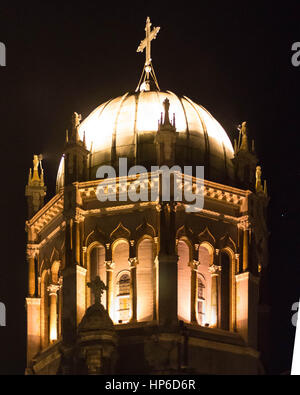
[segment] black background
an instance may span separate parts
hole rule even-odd
[[[25,232],[26,204],[24,193],[33,154],[43,153],[48,199],[53,196],[57,169],[63,146],[65,131],[73,111],[81,113],[83,118],[104,101],[135,89],[144,63],[144,54],[136,53],[136,49],[144,34],[145,19],[149,15],[154,26],[161,26],[161,31],[152,46],[152,59],[161,89],[169,89],[178,94],[186,95],[209,110],[223,126],[231,138],[237,137],[236,127],[244,120],[248,121],[250,137],[254,139],[271,198],[269,211],[270,247],[269,291],[272,310],[271,334],[272,358],[270,373],[282,373],[290,370],[295,330],[291,323],[291,305],[299,299],[300,290],[299,237],[299,207],[298,188],[300,177],[299,154],[299,123],[300,67],[293,67],[291,61],[293,43],[300,40],[300,6],[296,1],[274,2],[189,1],[183,2],[128,1],[42,2],[0,2],[0,39],[7,47],[7,67],[0,67],[0,126],[1,204],[0,301],[5,303],[7,311],[7,327],[0,327],[0,373],[24,374],[26,359],[25,341],[26,335],[25,297],[27,290],[27,272],[25,252],[26,236]]]

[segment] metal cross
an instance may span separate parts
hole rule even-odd
[[[151,41],[156,38],[157,35],[160,29],[160,27],[154,27],[152,31],[151,30],[151,24],[150,19],[148,16],[146,20],[146,25],[145,29],[146,33],[146,38],[140,42],[140,44],[137,49],[137,52],[143,52],[144,48],[146,48],[146,59],[145,66],[149,66],[151,63]]]

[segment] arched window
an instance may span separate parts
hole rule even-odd
[[[130,275],[128,272],[120,275],[117,285],[118,286],[117,301],[117,315],[118,323],[125,323],[129,321],[131,313],[130,310]]]
[[[197,316],[199,325],[204,326],[206,323],[206,295],[205,282],[205,278],[199,273],[197,273]]]

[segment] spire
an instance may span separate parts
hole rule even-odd
[[[34,155],[33,158],[33,175],[31,181],[32,183],[36,181],[39,182],[40,180],[39,174],[38,172],[38,168],[39,162],[38,155]]]
[[[30,185],[32,178],[32,170],[30,167],[29,171],[28,180],[28,185]]]
[[[85,149],[86,147],[86,134],[84,130],[83,141],[83,145]]]
[[[140,80],[136,89],[136,93],[138,90],[143,91],[149,91],[151,87],[150,86],[150,75],[155,83],[157,89],[160,90],[156,76],[154,70],[152,63],[151,54],[151,40],[155,39],[161,27],[154,27],[151,31],[151,25],[150,18],[147,16],[145,29],[146,35],[145,39],[143,39],[137,49],[137,52],[142,52],[146,47],[145,56],[145,62]]]
[[[268,195],[267,190],[267,182],[268,181],[264,180],[264,194],[267,196]]]
[[[164,110],[164,114],[162,111],[161,116],[161,118],[159,124],[159,130],[164,129],[172,130],[176,131],[175,122],[175,113],[173,113],[173,122],[171,123],[169,115],[170,102],[168,98],[166,98],[163,103]]]
[[[66,129],[66,134],[65,141],[66,145],[69,141],[68,130],[69,129]]]
[[[44,202],[44,197],[46,194],[46,188],[44,182],[44,171],[42,165],[42,160],[43,158],[41,154],[39,155],[33,155],[33,173],[31,167],[29,171],[28,182],[25,191],[25,196],[27,197],[28,207],[28,217],[30,218],[43,206]]]
[[[234,137],[234,152],[236,155],[237,149],[237,141]]]

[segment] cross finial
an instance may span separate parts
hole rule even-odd
[[[104,291],[105,290],[107,290],[107,288],[99,276],[96,276],[94,280],[88,283],[87,284],[88,287],[92,289],[90,290],[94,293],[95,299],[95,304],[101,304],[101,298]]]
[[[142,90],[150,90],[149,80],[149,76],[152,76],[157,88],[159,89],[158,83],[153,69],[151,58],[151,40],[155,39],[161,27],[154,27],[151,31],[151,25],[150,18],[147,16],[145,29],[146,37],[140,43],[137,49],[137,52],[143,52],[144,48],[146,48],[146,56],[145,63],[142,75],[137,88],[136,91],[140,88]],[[143,83],[141,85],[142,78],[145,72]]]

